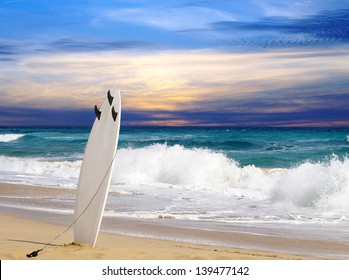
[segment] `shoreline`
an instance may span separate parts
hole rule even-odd
[[[344,259],[349,255],[349,244],[319,240],[309,240],[244,232],[242,228],[235,231],[208,230],[203,228],[186,227],[176,221],[167,219],[153,222],[140,219],[117,218],[105,216],[102,222],[101,231],[94,249],[88,246],[66,245],[73,242],[72,228],[63,237],[53,243],[58,246],[48,246],[37,259],[162,259]],[[0,183],[1,197],[0,216],[2,223],[0,239],[1,243],[0,259],[27,259],[24,255],[40,248],[58,234],[64,231],[66,227],[72,220],[72,214],[58,214],[53,211],[49,212],[16,208],[16,206],[6,208],[5,204],[12,205],[14,200],[20,205],[25,202],[40,207],[50,204],[50,199],[62,197],[73,199],[75,190],[62,189],[4,183]],[[27,197],[38,197],[37,201],[29,198],[29,202]]]

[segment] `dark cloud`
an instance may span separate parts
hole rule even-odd
[[[184,120],[188,125],[199,126],[209,126],[213,125],[224,126],[296,126],[300,125],[309,126],[324,126],[336,124],[349,126],[349,111],[345,108],[327,108],[325,109],[307,109],[297,112],[272,112],[268,113],[262,112],[250,112],[247,110],[243,112],[213,111],[193,111],[189,110],[185,111],[143,111],[123,110],[122,117],[122,125],[152,125],[157,122],[163,125],[172,125],[174,121],[180,121]],[[92,109],[55,109],[15,108],[4,107],[0,109],[3,113],[0,117],[0,126],[92,126],[95,116]]]
[[[62,38],[47,44],[48,45],[39,51],[66,51],[70,52],[79,51],[96,51],[115,50],[119,50],[143,48],[148,48],[152,46],[151,44],[146,42],[140,41],[87,41],[69,38]]]
[[[14,58],[4,57],[0,57],[0,61],[5,62],[11,62],[16,61]]]
[[[49,109],[33,108],[11,107],[0,107],[1,112],[0,121],[0,126],[67,126],[84,126],[92,124],[94,120],[94,115],[93,110],[85,109]]]
[[[6,43],[1,43],[0,41],[0,55],[12,55],[16,53],[16,46],[12,44]]]
[[[300,125],[311,126],[325,126],[337,123],[341,125],[349,126],[349,111],[345,108],[328,108],[324,109],[308,109],[297,112],[272,112],[268,113],[262,112],[250,112],[247,110],[243,112],[201,111],[144,111],[140,112],[136,111],[123,111],[123,121],[126,125],[131,124],[135,125],[139,123],[145,126],[148,121],[151,124],[158,121],[162,124],[166,124],[167,121],[170,126],[173,121],[184,120],[189,124],[195,126],[209,126],[213,125],[224,126],[296,126]]]
[[[30,43],[26,43],[21,46],[13,44],[3,43],[0,42],[0,55],[5,56],[20,54],[26,54],[34,52],[37,53],[64,52],[91,52],[120,50],[141,49],[143,50],[148,49],[159,48],[159,46],[149,42],[132,40],[108,41],[98,41],[69,38],[62,38],[49,42],[41,42],[41,46],[37,48],[37,45]],[[6,58],[0,58],[1,61],[10,61]]]
[[[268,17],[256,22],[233,22],[227,21],[214,23],[210,26],[212,30],[226,33],[233,35],[226,43],[233,45],[268,47],[281,47],[304,46],[311,46],[328,44],[349,43],[349,9],[344,9],[333,11],[326,11],[316,15],[301,19],[292,19],[281,17]]]

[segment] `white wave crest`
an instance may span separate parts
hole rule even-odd
[[[218,153],[207,149],[187,149],[180,145],[168,146],[164,144],[155,144],[144,148],[134,149],[123,149],[118,152],[115,172],[112,181],[113,183],[132,184],[166,184],[178,187],[195,190],[199,189],[222,192],[233,195],[243,195],[248,191],[252,196],[252,192],[260,198],[265,198],[264,188],[271,187],[272,179],[273,175],[267,176],[263,170],[254,166],[239,167],[239,164],[222,153]]]
[[[312,207],[337,211],[349,211],[349,158],[340,159],[336,157],[326,161],[316,163],[308,162],[289,169],[273,169],[267,170],[251,165],[242,167],[235,161],[223,154],[206,149],[188,149],[178,145],[170,146],[163,144],[156,144],[147,147],[136,149],[120,149],[117,154],[115,168],[112,180],[112,190],[119,191],[120,186],[124,192],[131,186],[136,186],[137,191],[149,190],[156,192],[158,187],[173,188],[180,190],[193,192],[193,197],[197,191],[211,193],[217,193],[226,197],[237,197],[246,198],[256,201],[269,201],[269,203],[289,203],[297,207]],[[78,179],[81,164],[81,160],[67,161],[50,160],[46,158],[20,158],[0,156],[0,181],[8,181],[44,185],[76,186]]]
[[[113,183],[132,184],[145,184],[149,186],[156,184],[166,184],[193,190],[202,190],[222,193],[229,196],[241,196],[256,200],[270,200],[274,202],[289,202],[298,207],[316,207],[340,209],[349,209],[349,162],[348,157],[341,160],[335,156],[331,159],[324,162],[313,163],[307,162],[293,168],[287,169],[276,168],[267,170],[250,165],[242,167],[235,161],[223,154],[204,149],[187,149],[179,145],[171,146],[157,144],[144,148],[119,150],[116,167],[113,178]]]
[[[76,185],[79,174],[79,170],[81,165],[81,161],[56,161],[45,158],[23,158],[0,156],[0,180],[3,181],[15,182],[38,185],[48,185],[71,186]]]
[[[334,156],[331,160],[325,163],[312,163],[308,162],[287,170],[275,183],[271,191],[271,195],[272,199],[292,202],[294,205],[304,207],[311,207],[315,206],[324,208],[349,209],[348,200],[349,202],[349,159],[340,160]]]
[[[0,142],[11,142],[17,140],[22,137],[26,135],[24,134],[0,134]]]
[[[153,183],[177,185],[210,186],[217,186],[224,185],[229,181],[233,180],[237,165],[235,161],[228,159],[225,155],[202,149],[187,149],[179,145],[171,146],[160,144],[156,144],[145,148],[133,149],[123,149],[118,152],[116,170],[114,180],[130,183]]]

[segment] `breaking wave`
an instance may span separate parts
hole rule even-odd
[[[148,189],[160,187],[181,189],[194,192],[198,191],[219,194],[228,197],[244,197],[256,201],[269,201],[273,203],[289,203],[297,207],[317,207],[336,210],[349,210],[349,158],[340,159],[335,156],[322,162],[305,162],[288,169],[263,169],[252,165],[240,166],[238,162],[229,158],[225,154],[206,149],[195,148],[189,149],[179,145],[169,146],[165,144],[155,144],[147,147],[120,149],[117,154],[114,174],[112,180],[112,189],[117,190],[121,185],[124,191],[129,186],[139,185],[139,189]],[[56,185],[68,187],[76,187],[81,164],[81,160],[63,161],[40,158],[24,158],[0,156],[0,180],[41,185]]]
[[[18,139],[23,137],[24,136],[26,135],[24,134],[0,134],[0,142],[10,142],[18,140]]]

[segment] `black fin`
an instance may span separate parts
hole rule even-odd
[[[96,104],[94,108],[95,114],[98,120],[100,120],[101,114],[101,112],[98,108]]]
[[[112,100],[113,102],[114,97],[111,96],[110,91],[109,89],[107,93],[108,100],[110,105],[112,105]]]
[[[115,111],[114,106],[113,106],[111,111],[112,115],[114,121],[116,121],[116,119],[118,115],[119,114]]]

